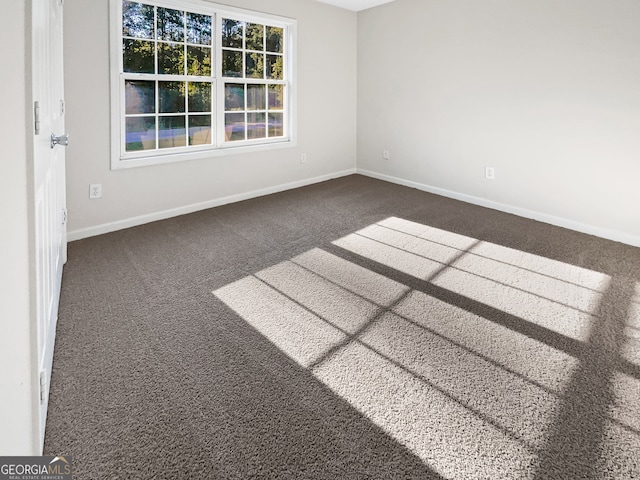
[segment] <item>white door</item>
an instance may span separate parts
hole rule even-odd
[[[52,143],[52,134],[59,136],[64,133],[63,58],[63,0],[32,0],[32,28],[34,124],[34,176],[36,260],[37,302],[37,341],[38,373],[41,387],[40,400],[40,431],[41,449],[43,444],[54,343],[63,265],[66,259],[65,151],[64,146]]]

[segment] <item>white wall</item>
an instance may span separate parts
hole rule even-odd
[[[34,390],[31,362],[32,343],[30,325],[30,235],[29,230],[30,210],[28,181],[29,177],[30,133],[27,124],[30,120],[26,114],[29,101],[27,61],[30,57],[26,47],[27,31],[25,23],[28,2],[7,2],[3,6],[3,14],[6,19],[0,32],[0,44],[11,46],[4,50],[2,86],[0,90],[0,104],[4,108],[0,118],[0,131],[5,136],[0,144],[0,157],[2,172],[0,176],[0,204],[3,210],[2,232],[0,245],[0,456],[37,454],[39,446],[35,429],[37,410],[31,402],[37,394]]]
[[[252,191],[340,172],[356,167],[356,31],[357,17],[356,13],[309,0],[225,0],[225,4],[298,19],[298,147],[247,154],[233,154],[228,156],[156,166],[110,171],[109,104],[109,43],[108,0],[66,0],[65,5],[65,85],[67,109],[66,123],[71,139],[67,152],[67,197],[71,238],[96,233],[93,227]],[[103,199],[88,200],[89,183],[103,183]],[[308,153],[308,163],[300,164],[300,153]]]
[[[566,224],[640,245],[640,3],[636,0],[400,0],[358,14],[358,168],[499,203],[508,206],[540,213],[538,219],[553,216],[568,220]],[[495,166],[496,180],[484,180],[484,166]],[[380,150],[388,147],[392,159],[383,161]]]

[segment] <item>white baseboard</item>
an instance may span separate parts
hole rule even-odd
[[[306,186],[357,173],[355,168],[316,177],[274,186],[252,191],[215,199],[199,203],[130,218],[87,228],[68,232],[66,240],[73,241],[99,235],[177,216],[191,213],[245,200]]]
[[[357,173],[363,175],[385,181],[417,189],[423,191],[504,212],[584,233],[619,242],[640,248],[640,237],[615,230],[608,229],[578,222],[561,217],[509,205],[479,197],[473,196],[395,177],[363,169],[357,169]]]

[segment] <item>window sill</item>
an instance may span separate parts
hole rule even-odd
[[[221,157],[238,154],[247,154],[280,149],[293,148],[297,146],[295,140],[284,140],[282,141],[264,144],[244,145],[231,145],[212,149],[189,152],[158,154],[135,158],[121,158],[118,153],[112,158],[111,169],[115,170],[167,164],[187,161]]]

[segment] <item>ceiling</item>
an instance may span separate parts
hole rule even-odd
[[[323,3],[334,5],[339,7],[355,11],[358,11],[394,1],[395,0],[317,0]]]

